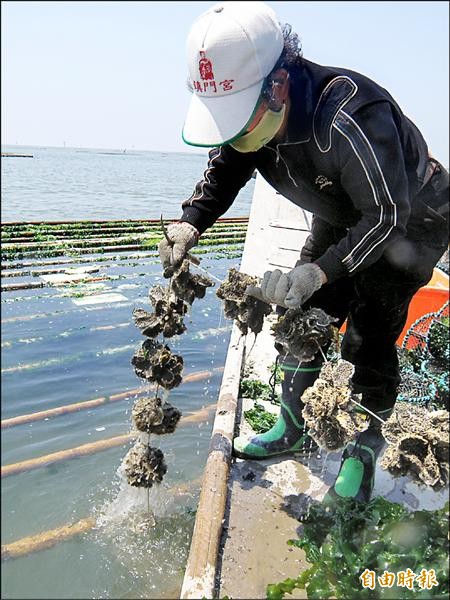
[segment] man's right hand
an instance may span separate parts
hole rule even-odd
[[[192,225],[186,222],[180,222],[171,224],[167,227],[167,237],[170,239],[163,238],[158,247],[160,257],[164,270],[163,274],[166,278],[171,277],[176,269],[181,265],[189,250],[197,244],[200,235],[197,229]]]

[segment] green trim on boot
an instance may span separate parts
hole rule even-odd
[[[349,457],[344,461],[334,485],[334,489],[337,495],[341,497],[354,497],[357,495],[361,485],[364,473],[364,467],[362,462],[356,458]]]
[[[304,430],[304,424],[298,421],[290,408],[281,401],[281,406],[282,410],[276,423],[269,431],[252,437],[240,436],[234,439],[233,443],[234,453],[236,457],[254,459],[270,457],[285,453],[313,450],[315,446],[313,441]],[[286,421],[285,416],[290,418],[291,422],[289,425]]]
[[[280,369],[283,371],[288,372],[302,373],[303,372],[318,372],[320,371],[322,367],[297,367],[286,365],[280,365]]]
[[[282,398],[280,406],[280,412],[277,422],[269,431],[258,435],[254,434],[250,436],[239,436],[233,440],[234,454],[240,458],[259,459],[282,454],[296,452],[306,452],[315,450],[317,446],[307,433],[301,415],[303,405],[301,401],[301,397],[304,391],[313,384],[321,369],[321,365],[307,366],[300,365],[295,357],[286,355],[280,358],[279,363],[283,375],[281,383],[282,391]]]
[[[369,502],[370,500],[374,484],[376,461],[384,442],[381,434],[374,429],[370,428],[360,435],[357,442],[350,442],[344,450],[342,457],[340,469],[334,484],[327,492],[323,500],[323,505],[331,504],[339,498],[346,498],[350,497],[360,502]],[[372,446],[362,443],[361,439],[367,442],[372,441]]]

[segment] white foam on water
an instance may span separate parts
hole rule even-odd
[[[119,490],[115,498],[109,502],[101,509],[101,513],[97,521],[98,526],[114,525],[130,519],[130,525],[140,522],[148,522],[149,512],[154,519],[160,518],[168,514],[173,507],[174,501],[174,496],[167,487],[163,483],[155,485],[150,489],[134,487],[129,485],[125,474],[123,464],[121,464],[117,471],[117,475],[119,479]]]

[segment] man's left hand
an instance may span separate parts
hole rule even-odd
[[[316,263],[305,263],[284,274],[279,270],[271,271],[267,271],[264,275],[261,287],[251,286],[247,288],[246,293],[258,299],[270,304],[275,304],[287,308],[294,308],[302,305],[325,283],[327,279],[325,274]]]

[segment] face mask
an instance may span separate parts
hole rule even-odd
[[[284,103],[281,110],[277,112],[271,110],[267,110],[259,122],[252,131],[244,135],[233,142],[230,145],[236,150],[243,153],[254,152],[258,150],[275,137],[281,126],[284,118],[286,106]]]

